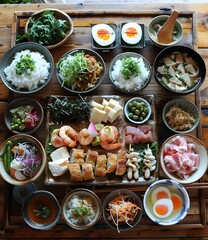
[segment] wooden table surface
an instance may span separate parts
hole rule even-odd
[[[55,63],[63,53],[77,47],[91,47],[89,31],[90,24],[99,22],[118,23],[124,20],[142,20],[146,27],[151,16],[164,13],[164,10],[160,10],[161,7],[165,8],[176,9],[180,11],[181,21],[185,31],[185,45],[190,44],[199,52],[204,59],[207,66],[208,60],[208,13],[207,15],[208,4],[188,4],[184,3],[172,4],[165,3],[165,5],[158,3],[151,4],[135,3],[109,4],[42,4],[20,5],[0,5],[0,59],[7,50],[13,45],[18,24],[17,21],[23,14],[27,17],[33,12],[45,8],[57,8],[65,11],[72,15],[75,26],[75,33],[72,39],[59,49],[51,50]],[[66,225],[61,218],[58,225],[49,231],[42,231],[34,230],[25,224],[21,214],[21,205],[14,201],[12,194],[12,187],[6,183],[0,177],[0,239],[151,239],[155,238],[160,239],[180,239],[184,238],[195,239],[208,239],[207,212],[207,191],[208,185],[206,174],[200,182],[186,187],[191,199],[191,208],[187,217],[181,223],[171,227],[163,227],[155,224],[144,214],[141,223],[136,227],[130,231],[119,234],[108,228],[102,219],[91,229],[84,231],[73,230]],[[201,122],[199,128],[192,133],[202,139],[208,147],[208,115],[207,111],[208,103],[208,77],[205,82],[196,93],[184,96],[189,100],[196,103],[201,109]],[[0,84],[0,143],[12,134],[7,130],[3,119],[5,110],[10,100],[21,96],[10,92],[1,81]],[[164,104],[167,100],[177,96],[170,95],[159,86],[152,77],[150,85],[140,94],[152,94],[156,96],[157,115],[158,119],[158,125],[161,125],[161,110]],[[62,89],[58,84],[55,75],[47,87],[37,93],[30,96],[36,98],[45,106],[51,94],[60,95],[69,95],[69,93]],[[61,204],[64,194],[72,188],[65,186],[46,186],[44,183],[45,175],[43,174],[35,183],[39,189],[47,189],[55,193]],[[92,95],[121,95],[121,93],[115,90],[109,81],[107,75],[102,85]],[[156,55],[160,50],[156,48],[147,41],[147,46],[143,49],[136,49],[135,51],[145,56],[149,61],[151,65]],[[105,52],[101,53],[108,67],[110,60],[123,50],[119,48],[111,52]],[[92,189],[98,194],[101,199],[114,188],[103,188],[96,187]],[[33,135],[40,139],[44,145],[45,135],[45,122],[39,131]],[[146,186],[129,186],[128,188],[143,196]],[[159,142],[163,141],[162,135],[159,131]],[[24,20],[20,23],[24,24]]]

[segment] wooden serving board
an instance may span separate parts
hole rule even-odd
[[[74,32],[72,36],[63,46],[56,49],[50,50],[56,63],[64,53],[75,48],[92,48],[91,28],[91,24],[106,23],[116,24],[119,30],[122,22],[134,21],[144,25],[144,32],[145,46],[142,48],[124,48],[119,45],[113,49],[104,51],[96,50],[103,58],[106,64],[107,70],[110,63],[113,58],[120,53],[129,51],[137,52],[146,58],[152,66],[155,58],[161,49],[152,45],[147,33],[147,27],[152,18],[161,14],[168,14],[164,11],[140,11],[135,9],[134,11],[119,11],[114,10],[110,11],[103,11],[65,10],[65,12],[71,16],[74,24]],[[206,224],[205,190],[199,188],[206,188],[202,179],[198,186],[196,183],[186,187],[188,191],[191,201],[191,208],[186,218],[178,224],[168,228],[174,235],[177,228],[178,234],[183,233],[184,229],[199,228],[203,228]],[[171,133],[165,127],[162,121],[161,115],[162,109],[166,102],[178,96],[168,92],[159,86],[152,75],[149,85],[136,95],[152,95],[156,96],[155,104],[157,124],[157,134],[160,145]],[[179,20],[183,27],[184,35],[180,44],[184,45],[197,49],[196,26],[196,19],[194,11],[180,11]],[[38,100],[45,106],[51,95],[69,96],[71,94],[62,88],[58,82],[55,75],[47,86],[40,92],[30,95]],[[157,230],[167,230],[167,227],[158,226],[151,221],[144,213],[140,224],[135,228],[128,232],[123,234],[123,238],[129,238],[129,236],[138,236],[138,232],[143,230],[150,239],[152,238],[152,229]],[[14,13],[11,42],[12,47],[16,44],[16,35],[24,33],[24,27],[27,20],[34,11],[19,11]],[[17,209],[17,203],[9,196],[8,212],[6,218],[7,226],[11,228],[17,228],[22,225],[24,221],[21,215],[21,206]],[[38,189],[45,189],[54,193],[57,197],[60,203],[67,192],[81,185],[71,186],[69,188],[67,184],[55,186],[56,185],[45,185],[45,174],[36,183]],[[99,222],[90,230],[94,238],[112,238],[117,239],[119,236],[107,227],[102,217]],[[122,95],[111,85],[107,71],[104,82],[94,91],[90,95],[95,95],[99,96],[106,95]],[[68,235],[69,231],[68,226],[66,226],[61,219],[53,231],[47,231],[47,238],[53,238],[55,231],[57,239]],[[102,201],[108,193],[115,189],[114,185],[108,186],[87,186],[96,192]],[[136,192],[142,199],[147,186],[142,185],[126,186],[124,187]],[[46,127],[44,124],[39,131],[34,134],[45,145]],[[184,97],[199,106],[199,91],[182,97]],[[83,238],[83,233],[70,229],[70,233],[77,238]],[[199,129],[191,134],[200,137],[200,126]],[[13,99],[20,96],[11,92],[9,97]],[[122,94],[123,97],[129,98],[132,96]],[[163,174],[159,172],[159,177],[164,178]],[[12,186],[9,190],[11,197],[12,191]],[[25,235],[25,228],[21,233]]]

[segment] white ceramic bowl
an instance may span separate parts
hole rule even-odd
[[[3,179],[7,182],[13,185],[23,185],[28,183],[33,182],[40,177],[45,168],[46,162],[46,154],[42,144],[41,144],[39,140],[34,137],[30,135],[24,134],[18,134],[9,138],[2,143],[0,147],[0,154],[1,158],[0,159],[0,173]],[[37,149],[37,152],[41,159],[41,165],[39,169],[35,174],[33,177],[29,178],[29,177],[23,180],[18,180],[11,176],[11,174],[6,170],[5,165],[6,163],[7,165],[8,161],[5,162],[4,160],[4,156],[7,150],[7,145],[8,141],[12,142],[12,146],[15,145],[17,145],[18,142],[23,142],[27,141],[28,142],[32,145],[35,145]],[[10,150],[10,155],[11,153],[13,157],[13,155]]]
[[[162,169],[167,177],[182,184],[189,184],[197,181],[206,173],[208,165],[208,159],[207,150],[205,145],[202,141],[195,137],[191,135],[187,134],[176,134],[167,139],[162,145],[159,152],[160,165]],[[172,156],[172,153],[169,153],[168,150],[170,148],[166,147],[171,145],[170,144],[176,143],[174,139],[179,138],[185,139],[188,144],[194,144],[193,147],[195,153],[199,155],[199,163],[197,169],[190,173],[189,172],[189,177],[185,178],[179,177],[176,173],[176,171],[171,172],[167,170],[172,168],[170,163],[170,167],[167,167],[168,163],[164,161],[164,156],[167,155]],[[183,161],[183,165],[186,170],[186,172],[189,168],[188,161],[188,159],[193,159],[193,157],[189,157],[192,155],[186,158],[182,157],[181,158],[182,150],[177,150],[177,152],[180,151],[181,153],[176,155],[178,156],[179,154],[179,161],[181,165]],[[181,149],[185,149],[184,146],[186,146],[182,140],[178,141],[177,139],[178,144],[182,143],[181,148]],[[180,166],[177,171],[180,175],[182,171]],[[178,164],[173,168],[176,169],[180,165]],[[175,155],[173,158],[176,159]],[[178,163],[174,161],[173,163]],[[176,149],[175,146],[174,149]],[[187,152],[189,151],[184,151]]]
[[[129,99],[125,104],[124,111],[124,112],[127,119],[131,122],[137,124],[141,124],[147,121],[150,117],[152,112],[150,103],[146,100],[143,98],[137,97]],[[136,103],[135,102],[143,104],[143,108],[147,109],[146,110],[145,112],[143,111],[141,111],[141,110],[140,106],[138,109],[136,106],[135,110],[136,108],[135,112],[132,108],[132,104]],[[138,115],[136,111],[137,110],[139,110]],[[134,114],[133,115],[131,118],[130,114]],[[141,113],[144,112],[144,115]],[[134,117],[135,115],[136,119]],[[138,116],[138,120],[137,118]]]
[[[143,200],[144,209],[148,217],[154,222],[160,225],[167,226],[173,225],[178,223],[184,219],[188,212],[190,207],[190,199],[188,194],[185,188],[179,183],[175,181],[167,179],[163,179],[155,182],[149,186],[147,190],[145,192]],[[153,208],[154,204],[157,205],[157,203],[155,204],[160,197],[159,196],[160,193],[164,192],[164,187],[169,190],[171,197],[175,196],[172,194],[177,194],[177,195],[181,201],[180,202],[180,206],[174,199],[172,200],[168,199],[168,200],[165,198],[161,198],[160,202],[163,201],[163,205],[165,203],[171,203],[168,201],[171,201],[173,205],[178,206],[178,209],[176,206],[170,215],[168,217],[164,218],[159,217],[154,213]],[[168,206],[170,210],[170,208],[172,207]]]
[[[198,126],[200,119],[200,114],[198,109],[196,105],[186,99],[180,98],[176,98],[166,103],[166,104],[163,109],[162,116],[164,122],[167,127],[172,131],[176,133],[188,133],[192,131]],[[177,107],[182,110],[191,115],[195,121],[190,128],[188,128],[181,130],[172,128],[172,127],[169,123],[169,118],[173,117],[172,116],[171,114],[171,117],[167,117],[167,113],[168,113],[171,107]],[[184,121],[184,123],[187,123],[187,121]]]
[[[174,36],[173,41],[170,42],[165,44],[158,41],[157,34],[158,30],[159,30],[158,26],[160,25],[161,26],[166,22],[169,16],[167,15],[159,15],[161,16],[157,16],[151,20],[149,24],[147,29],[149,37],[153,43],[155,45],[159,47],[163,48],[175,45],[179,43],[183,37],[183,28],[179,21],[177,20],[175,24],[174,32]]]
[[[87,189],[82,188],[78,188],[74,190],[73,190],[67,194],[63,200],[61,208],[62,213],[62,217],[67,224],[71,227],[78,230],[84,230],[89,228],[96,224],[99,219],[100,219],[101,213],[101,203],[97,195],[92,191]],[[92,218],[90,215],[86,215],[91,219],[86,222],[75,222],[78,220],[77,216],[73,218],[71,216],[73,216],[69,214],[69,210],[72,209],[76,211],[77,207],[78,209],[79,207],[74,205],[74,203],[78,201],[74,200],[72,205],[71,206],[72,200],[73,198],[83,200],[89,199],[88,203],[92,203],[92,207],[94,210],[95,214]],[[82,209],[87,208],[84,206],[82,206]],[[82,219],[84,219],[84,215],[82,215]]]

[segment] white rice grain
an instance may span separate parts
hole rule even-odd
[[[38,52],[32,52],[29,50],[24,50],[16,53],[14,59],[10,65],[4,69],[7,81],[9,82],[15,87],[19,90],[21,89],[25,89],[32,90],[37,88],[41,85],[45,83],[49,75],[50,63],[48,63],[45,59],[43,55]],[[29,72],[29,75],[28,73],[24,73],[20,75],[16,75],[16,65],[20,60],[21,55],[26,56],[24,55],[31,54],[31,58],[35,63],[35,68],[34,70]]]
[[[114,83],[117,87],[126,91],[133,91],[141,89],[142,86],[144,85],[150,74],[150,72],[145,65],[145,64],[142,58],[138,58],[132,57],[132,59],[136,61],[138,63],[139,69],[140,71],[139,76],[133,77],[135,76],[130,77],[130,79],[126,80],[123,76],[121,71],[122,69],[122,62],[121,60],[117,60],[114,65],[113,67],[113,71],[111,73],[112,79]]]

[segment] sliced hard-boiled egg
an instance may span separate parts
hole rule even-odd
[[[168,188],[164,187],[159,187],[155,188],[152,192],[151,197],[153,203],[155,203],[157,200],[165,198],[171,199],[171,194]]]
[[[173,204],[171,199],[158,199],[160,200],[156,201],[153,207],[153,211],[156,216],[160,218],[167,218],[172,213],[173,209]]]
[[[171,195],[171,201],[172,199],[174,209],[172,210],[176,211],[181,209],[182,207],[182,200],[180,196],[178,194],[174,193]]]
[[[92,27],[92,36],[95,41],[101,46],[107,46],[111,44],[115,41],[115,32],[112,28],[112,27],[106,24],[97,24]]]
[[[142,34],[142,30],[140,25],[136,23],[132,22],[130,22],[128,23],[123,25],[121,32],[122,39],[128,44],[136,44],[141,40]]]

